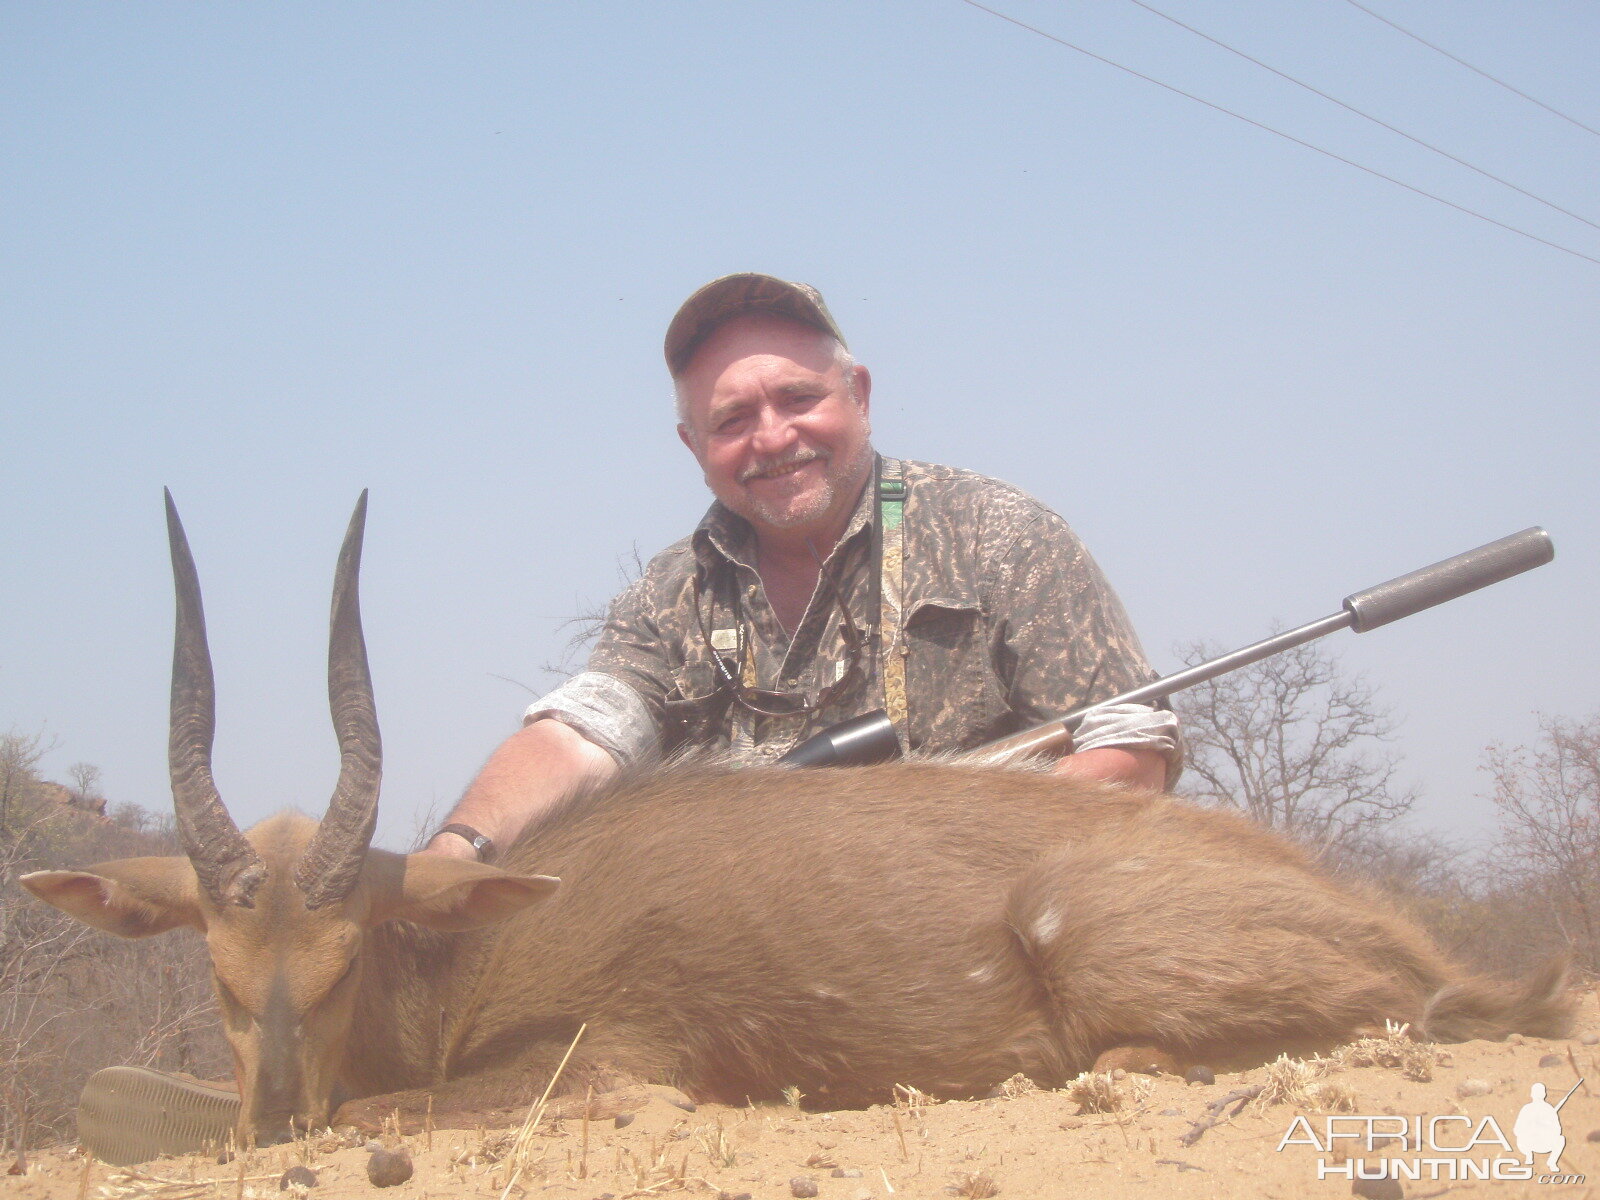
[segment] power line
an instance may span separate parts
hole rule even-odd
[[[1480,68],[1439,47],[1355,0],[1346,0],[1353,6],[1408,37],[1520,97],[1596,136],[1600,136],[1600,130],[1595,129],[1526,93]]]
[[[1563,207],[1401,129],[1270,65],[1156,8],[1142,0],[1129,0],[1135,5],[1269,72],[1382,128],[1560,213],[1600,231],[1600,224]]]
[[[1138,71],[987,6],[976,0],[961,0],[967,5],[1135,77],[1245,123],[1457,211],[1551,248],[1600,266],[1600,259],[1542,237],[1461,205],[1343,156]]]

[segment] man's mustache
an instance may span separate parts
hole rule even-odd
[[[760,460],[741,471],[738,477],[738,482],[744,484],[754,479],[774,474],[790,468],[802,465],[826,457],[821,451],[813,448],[800,447],[778,458],[764,460]]]

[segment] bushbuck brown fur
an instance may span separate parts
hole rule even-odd
[[[92,925],[131,937],[188,925],[206,934],[243,1099],[239,1135],[269,1140],[328,1122],[336,1097],[420,1108],[430,1094],[436,1114],[524,1104],[542,1089],[583,1023],[588,1027],[564,1079],[574,1089],[622,1079],[674,1084],[697,1098],[739,1102],[796,1087],[816,1102],[865,1103],[904,1083],[938,1096],[980,1095],[1016,1073],[1056,1086],[1120,1047],[1150,1047],[1172,1060],[1221,1062],[1287,1045],[1332,1044],[1391,1019],[1436,1040],[1564,1032],[1572,1010],[1559,963],[1519,986],[1469,977],[1444,960],[1420,931],[1382,904],[1329,879],[1299,849],[1238,817],[1157,795],[1023,771],[912,763],[823,771],[673,766],[570,798],[525,832],[495,866],[370,849],[379,753],[355,598],[364,496],[344,545],[336,588],[329,684],[346,767],[326,819],[280,814],[240,835],[210,785],[210,672],[192,562],[168,500],[180,612],[174,686],[173,780],[188,857],[129,860],[26,877],[30,890]]]

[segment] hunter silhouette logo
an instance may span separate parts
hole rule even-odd
[[[1296,1116],[1277,1147],[1280,1152],[1290,1145],[1304,1145],[1323,1155],[1316,1160],[1317,1177],[1341,1176],[1353,1180],[1488,1180],[1567,1184],[1584,1183],[1585,1176],[1558,1173],[1558,1164],[1566,1144],[1558,1112],[1583,1082],[1582,1078],[1555,1104],[1548,1103],[1546,1085],[1534,1082],[1514,1122],[1509,1139],[1492,1114],[1474,1118],[1463,1113],[1405,1116],[1323,1115],[1318,1128],[1307,1115]],[[1534,1158],[1546,1156],[1542,1174],[1534,1167]]]
[[[1559,1158],[1566,1144],[1559,1117],[1559,1111],[1579,1085],[1575,1083],[1559,1103],[1552,1105],[1545,1099],[1547,1093],[1544,1083],[1534,1083],[1530,1089],[1530,1101],[1521,1108],[1513,1127],[1513,1133],[1518,1151],[1523,1154],[1525,1162],[1531,1164],[1535,1154],[1547,1154],[1546,1169],[1556,1171]]]

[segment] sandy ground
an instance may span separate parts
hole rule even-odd
[[[992,1099],[948,1103],[906,1102],[859,1111],[804,1112],[785,1106],[679,1108],[656,1096],[622,1129],[610,1120],[541,1121],[517,1144],[519,1129],[445,1130],[379,1140],[409,1152],[415,1168],[409,1180],[386,1191],[395,1200],[448,1200],[453,1196],[623,1198],[687,1193],[757,1200],[812,1194],[825,1200],[999,1196],[1330,1197],[1351,1195],[1355,1184],[1341,1173],[1318,1179],[1318,1166],[1355,1170],[1345,1149],[1326,1153],[1308,1143],[1324,1137],[1327,1112],[1342,1107],[1364,1117],[1423,1116],[1466,1115],[1476,1128],[1489,1115],[1514,1147],[1514,1124],[1534,1082],[1545,1083],[1552,1103],[1583,1079],[1559,1113],[1567,1144],[1558,1164],[1562,1182],[1546,1182],[1542,1155],[1531,1180],[1429,1178],[1392,1180],[1356,1194],[1420,1197],[1470,1194],[1495,1199],[1600,1193],[1600,1013],[1590,993],[1570,1041],[1513,1038],[1505,1043],[1475,1042],[1398,1056],[1368,1044],[1391,1065],[1322,1064],[1294,1069],[1263,1067],[1201,1083],[1135,1074],[1108,1081],[1121,1107],[1109,1112],[1083,1111],[1082,1091],[1037,1091],[1022,1083]],[[167,1158],[130,1170],[89,1161],[73,1146],[30,1155],[24,1175],[0,1176],[0,1193],[23,1200],[176,1200],[297,1198],[293,1187],[279,1188],[285,1169],[302,1164],[316,1173],[310,1200],[332,1200],[376,1191],[368,1176],[371,1143],[349,1134],[263,1150],[222,1166],[212,1157]],[[1377,1159],[1522,1159],[1498,1145],[1482,1143],[1465,1155],[1391,1144],[1372,1153],[1347,1142],[1371,1170]],[[1193,1136],[1219,1100],[1259,1083],[1267,1093],[1227,1104],[1219,1123]],[[1465,1123],[1441,1125],[1435,1145],[1458,1146],[1467,1139]],[[1279,1150],[1297,1113],[1308,1117],[1298,1141]],[[1273,1086],[1298,1092],[1299,1098],[1270,1102]],[[1364,1123],[1347,1117],[1342,1129],[1361,1131]]]

